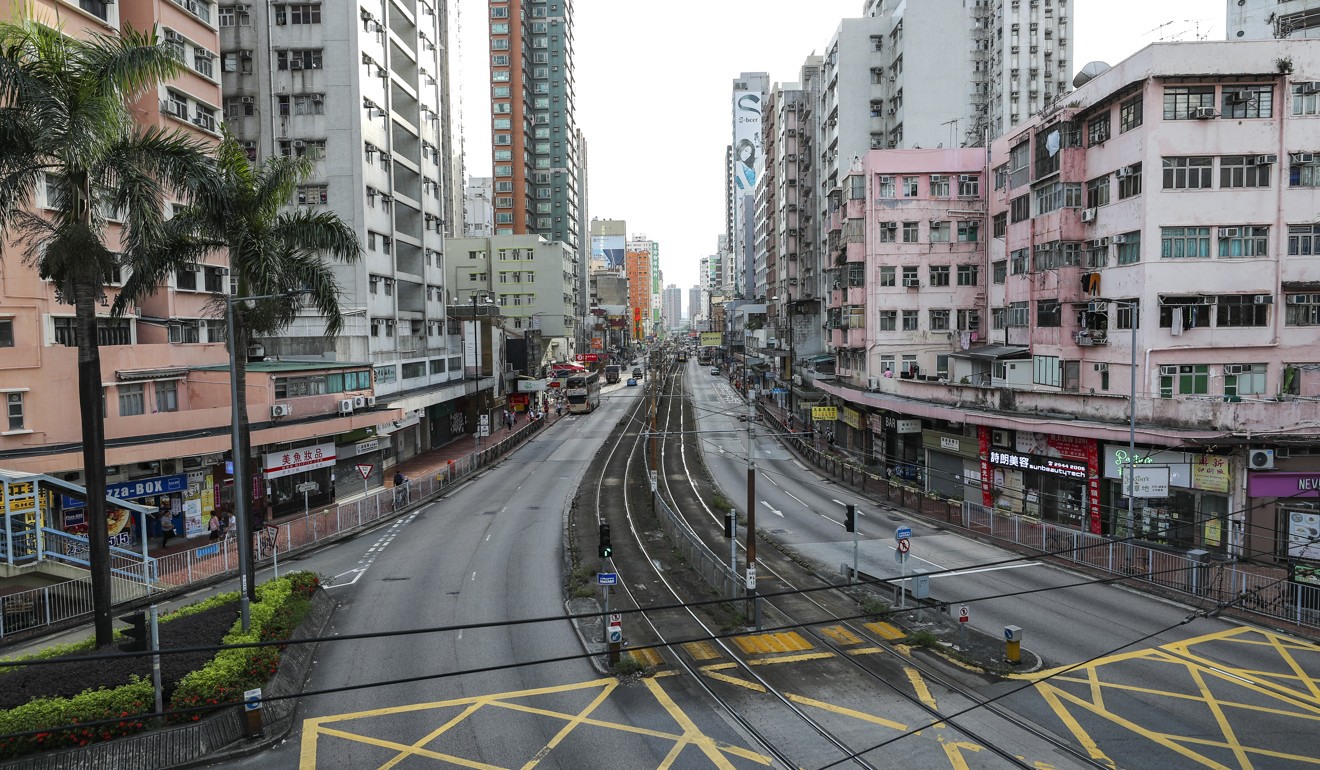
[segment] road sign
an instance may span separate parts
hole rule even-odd
[[[478,424],[482,426],[488,426],[490,422],[490,417],[486,414],[482,414],[478,416]]]
[[[898,541],[909,540],[912,536],[912,529],[908,526],[901,526],[895,529],[895,539]]]
[[[490,434],[490,428],[489,424],[482,424],[478,426],[478,437],[488,437]]]
[[[364,480],[369,478],[374,466],[370,464],[359,464],[355,466],[355,468]]]
[[[622,630],[621,626],[614,625],[609,627],[608,632],[608,642],[613,643],[620,643],[623,641],[622,636]]]
[[[621,617],[621,613],[610,613],[608,620],[608,625],[621,625],[622,620]]]
[[[958,613],[959,617],[958,618],[960,623],[968,623],[970,619],[970,612],[968,606],[963,605],[959,607]]]
[[[754,564],[752,564],[747,566],[745,576],[745,585],[748,590],[754,590],[756,587],[756,569]]]
[[[319,490],[319,484],[313,481],[309,481],[297,485],[295,488],[296,492],[305,493],[315,492]]]
[[[899,551],[905,554],[909,553],[911,548],[910,539],[905,538],[898,540],[897,547]]]
[[[617,585],[617,573],[597,573],[597,583],[600,585]]]
[[[260,710],[262,706],[261,700],[262,696],[262,692],[261,688],[256,688],[245,691],[244,696],[244,711],[251,711]]]
[[[894,553],[895,561],[901,564],[906,562],[910,559],[911,553],[895,549]]]

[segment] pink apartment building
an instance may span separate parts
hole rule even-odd
[[[105,387],[108,479],[112,493],[174,512],[177,531],[201,535],[209,511],[228,502],[230,478],[224,460],[230,448],[229,370],[223,322],[209,306],[215,294],[230,291],[225,255],[218,253],[190,271],[182,271],[126,318],[110,318],[108,310],[124,274],[115,276],[107,290],[105,318],[101,319],[101,357]],[[10,244],[0,275],[0,388],[8,408],[0,439],[0,470],[39,473],[79,483],[81,461],[73,307],[60,302],[50,284],[40,279]],[[248,371],[249,414],[253,425],[253,458],[261,465],[254,491],[266,506],[295,496],[285,487],[316,480],[321,498],[332,498],[336,458],[350,466],[380,452],[373,428],[403,415],[369,408],[374,404],[370,365],[320,362],[252,362]],[[115,34],[122,26],[155,30],[177,50],[189,71],[139,100],[134,109],[142,125],[179,128],[216,143],[220,137],[216,113],[221,97],[214,4],[195,0],[107,3],[91,0],[46,0],[33,5],[35,14],[72,35]],[[42,524],[79,532],[84,526],[80,503],[59,494],[42,498]],[[285,452],[315,452],[319,462],[285,468],[280,459]],[[22,4],[0,0],[0,14],[11,19]],[[139,533],[115,532],[115,545],[125,545]],[[8,567],[23,554],[6,554]],[[15,487],[8,490],[15,498],[24,492]],[[47,203],[43,190],[35,205]]]
[[[847,404],[846,445],[938,491],[1031,517],[1169,546],[1269,559],[1320,558],[1303,532],[1319,526],[1320,349],[1314,327],[1320,324],[1320,50],[1306,41],[1157,43],[1097,75],[1049,109],[991,143],[983,248],[974,256],[928,236],[931,219],[949,219],[927,195],[933,155],[900,162],[874,152],[848,180],[846,216],[836,231],[845,248],[830,321],[844,386],[823,386]],[[930,312],[963,304],[981,309],[981,332],[973,339],[951,320],[951,351],[938,350],[945,319]],[[930,268],[965,261],[982,264],[979,287],[931,285]],[[1149,466],[1155,486],[1128,503],[1120,478],[1129,464]]]

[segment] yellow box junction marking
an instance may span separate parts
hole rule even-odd
[[[644,649],[629,650],[628,653],[637,663],[649,667],[657,667],[664,664],[664,660],[656,648],[642,648]]]
[[[862,643],[863,639],[846,627],[841,625],[820,628],[822,634],[841,645],[853,645]]]
[[[734,642],[745,654],[794,652],[812,649],[812,645],[798,633],[789,632],[762,634],[733,637]]]
[[[864,624],[866,628],[886,640],[894,640],[901,639],[906,637],[906,633],[890,623],[882,621]]]
[[[747,661],[748,665],[754,666],[793,663],[830,658],[836,657],[834,652],[818,652],[772,658],[768,658],[752,659]]]
[[[699,661],[712,660],[721,657],[721,653],[718,650],[712,643],[705,641],[700,641],[696,642],[689,642],[682,645],[684,649],[694,660]]]

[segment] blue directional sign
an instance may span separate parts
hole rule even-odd
[[[597,581],[599,585],[617,585],[617,573],[597,573]]]
[[[899,541],[912,538],[912,529],[908,526],[900,526],[895,531],[895,539]]]

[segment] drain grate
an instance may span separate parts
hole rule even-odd
[[[396,582],[407,581],[411,579],[408,577],[387,577],[381,579],[381,582]]]

